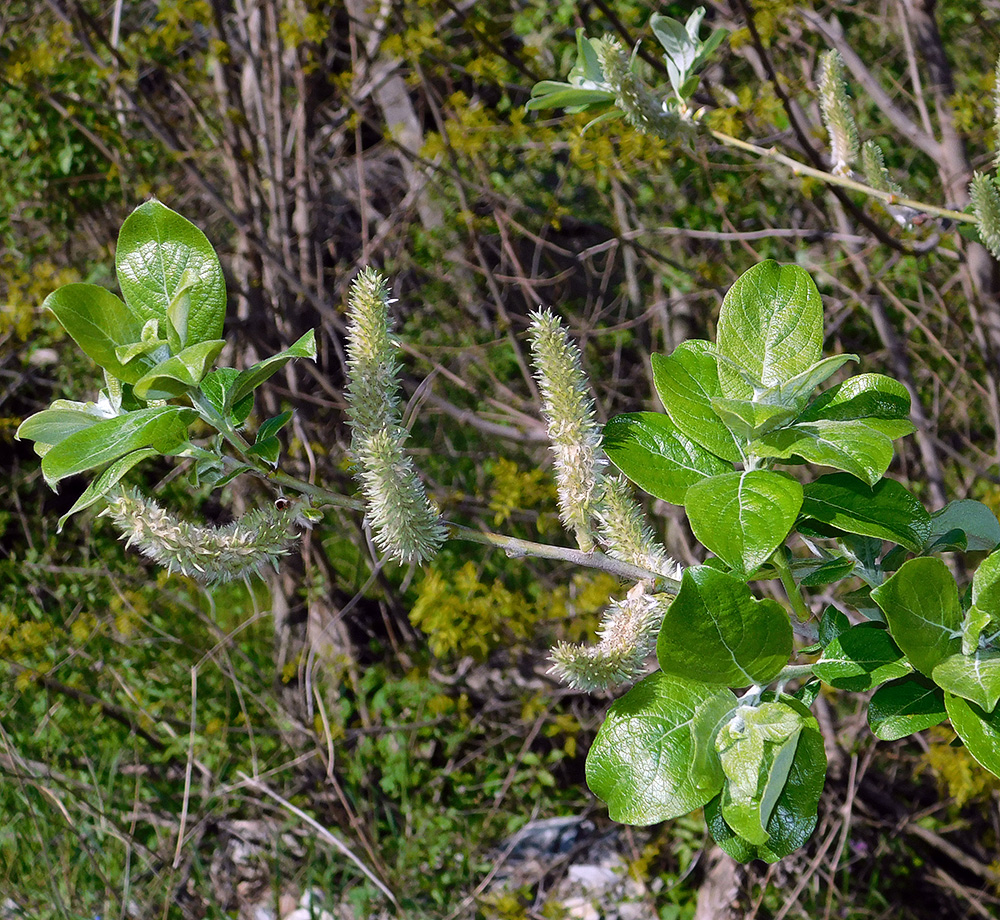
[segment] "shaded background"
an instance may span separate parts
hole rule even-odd
[[[562,689],[546,674],[553,641],[586,639],[617,582],[605,576],[452,543],[426,571],[385,568],[376,575],[360,519],[330,515],[265,583],[205,591],[152,569],[119,546],[106,522],[88,513],[54,529],[85,484],[71,479],[57,496],[45,488],[30,445],[12,440],[19,421],[56,398],[93,398],[101,381],[39,304],[56,285],[79,279],[111,285],[116,228],[150,194],[197,222],[219,249],[229,282],[228,361],[248,363],[317,328],[319,361],[292,364],[258,396],[257,421],[295,406],[284,463],[291,472],[352,493],[342,390],[344,293],[361,265],[376,265],[393,280],[414,456],[446,517],[533,539],[562,542],[537,393],[526,363],[527,314],[541,303],[559,311],[582,346],[601,416],[656,407],[648,358],[690,336],[710,337],[724,290],[760,258],[796,261],[812,273],[827,305],[827,351],[863,354],[861,370],[891,373],[909,386],[919,433],[904,443],[892,470],[932,508],[968,496],[998,507],[1000,305],[995,264],[978,243],[931,219],[903,229],[879,206],[711,143],[676,148],[617,124],[580,132],[585,119],[527,116],[522,108],[534,81],[564,78],[575,58],[574,29],[615,33],[646,60],[651,80],[665,79],[646,23],[654,10],[685,19],[696,4],[640,2],[209,0],[0,2],[0,434],[4,443],[0,514],[0,917],[218,917],[284,911],[310,889],[341,917],[370,917],[386,907],[372,876],[396,893],[403,917],[563,917],[586,864],[630,870],[603,915],[679,917],[995,916],[998,788],[943,731],[876,747],[865,726],[863,701],[820,698],[831,763],[818,829],[807,847],[773,867],[736,868],[713,852],[700,820],[686,818],[647,830],[615,829],[583,784],[583,758],[609,700]],[[832,46],[843,52],[862,139],[877,138],[892,174],[910,196],[961,209],[972,169],[989,169],[994,155],[992,85],[1000,22],[998,3],[918,0],[805,3],[709,1],[706,25],[732,29],[696,95],[710,125],[825,166],[826,142],[815,97],[818,54]],[[239,482],[220,495],[194,494],[182,469],[163,463],[143,470],[143,485],[183,513],[221,522],[268,498]],[[649,508],[671,551],[686,564],[698,559],[680,510],[658,502]],[[567,819],[528,853],[515,835],[528,821]],[[336,832],[363,870],[302,816]]]

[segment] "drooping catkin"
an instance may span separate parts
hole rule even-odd
[[[434,556],[447,534],[437,512],[430,503],[412,461],[403,451],[407,435],[399,414],[398,352],[389,314],[390,300],[385,280],[374,270],[364,269],[355,280],[350,291],[347,347],[348,381],[347,390],[348,414],[352,428],[352,451],[357,467],[356,475],[367,503],[367,516],[377,546],[395,560],[404,563],[424,561]]]
[[[903,190],[891,177],[886,168],[882,151],[876,142],[869,140],[862,146],[862,168],[868,184],[874,189],[891,194],[901,196]]]
[[[843,63],[838,51],[827,51],[821,57],[821,74],[819,88],[819,98],[823,122],[829,134],[831,152],[832,172],[837,175],[848,176],[857,157],[859,146],[857,128],[849,107],[846,85],[843,76]]]
[[[605,612],[598,633],[600,642],[591,646],[560,643],[551,652],[552,670],[561,681],[575,688],[589,692],[603,690],[625,683],[633,682],[643,675],[648,657],[655,650],[658,633],[671,598],[663,594],[648,594],[644,584],[640,583],[631,589],[623,600],[612,602]]]
[[[267,564],[274,564],[296,538],[295,525],[301,511],[301,502],[252,510],[235,522],[222,526],[201,525],[182,520],[134,488],[122,489],[109,495],[107,507],[101,514],[110,518],[129,546],[136,546],[143,555],[172,572],[177,572],[208,584],[228,582],[259,571]]]
[[[600,447],[600,433],[587,380],[583,372],[579,349],[570,339],[560,320],[549,310],[539,310],[532,314],[530,333],[532,362],[543,399],[543,413],[548,424],[548,433],[554,458],[560,515],[563,524],[574,534],[581,549],[589,552],[594,546],[591,519],[593,504],[600,488],[602,468],[605,462]]]
[[[682,567],[668,555],[665,549],[656,539],[640,507],[634,498],[631,487],[626,479],[618,474],[605,478],[603,491],[595,510],[600,535],[610,555],[669,578],[677,579],[681,577]]]

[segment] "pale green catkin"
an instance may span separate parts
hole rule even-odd
[[[631,487],[624,477],[616,475],[605,478],[603,492],[595,510],[595,516],[599,525],[599,533],[611,556],[633,564],[669,578],[680,579],[683,568],[666,553],[665,549],[656,539],[640,507],[634,498]]]
[[[976,220],[977,229],[984,244],[996,258],[1000,259],[1000,194],[993,179],[980,173],[975,173],[970,188],[971,201]]]
[[[407,435],[399,414],[398,349],[391,328],[388,291],[385,280],[374,270],[364,269],[350,287],[347,347],[348,381],[347,388],[348,414],[352,428],[352,451],[357,467],[356,475],[367,503],[367,516],[377,547],[395,560],[404,563],[423,561],[434,557],[447,534],[437,512],[430,503],[412,461],[403,451]]]
[[[609,34],[595,44],[596,53],[604,74],[605,81],[616,94],[616,104],[623,113],[627,122],[645,133],[667,139],[673,139],[681,129],[688,126],[676,113],[666,109],[637,74],[632,71],[629,56],[618,40]]]
[[[129,546],[135,546],[148,558],[172,572],[177,572],[208,584],[227,582],[258,572],[267,564],[275,565],[277,558],[286,553],[295,538],[295,524],[301,509],[301,503],[288,504],[284,509],[273,506],[252,511],[230,524],[218,527],[192,523],[181,519],[135,489],[123,489],[109,496],[103,515],[109,517]]]
[[[546,419],[554,459],[560,514],[563,524],[574,533],[581,550],[593,550],[594,542],[590,522],[593,504],[600,488],[604,459],[600,449],[601,437],[587,380],[583,372],[580,353],[557,317],[547,309],[532,313],[530,333],[532,362],[543,399],[543,413]]]
[[[574,688],[590,692],[608,689],[624,683],[634,682],[643,675],[648,657],[655,651],[658,632],[671,599],[664,594],[652,595],[647,593],[643,584],[634,587],[623,600],[612,602],[606,610],[598,633],[599,643],[589,646],[560,643],[551,652],[552,670],[561,681]]]
[[[830,138],[832,169],[834,174],[848,176],[857,157],[859,146],[857,128],[849,107],[841,57],[837,51],[827,51],[821,57],[822,68],[819,89],[819,96],[822,118]]]
[[[902,189],[890,176],[884,162],[882,150],[874,141],[869,140],[862,147],[862,168],[868,184],[876,190],[900,196],[902,195]]]

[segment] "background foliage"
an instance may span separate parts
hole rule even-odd
[[[433,496],[450,518],[539,539],[561,539],[536,392],[525,361],[527,313],[542,303],[559,310],[582,345],[602,417],[654,407],[649,356],[693,335],[712,338],[721,295],[741,272],[764,257],[802,264],[817,280],[826,305],[827,351],[865,354],[862,372],[886,368],[910,386],[919,433],[903,447],[894,472],[931,505],[973,496],[1000,510],[999,311],[995,269],[969,241],[934,220],[903,229],[880,207],[713,145],[671,147],[629,129],[526,116],[523,106],[534,81],[564,78],[574,56],[573,30],[612,31],[632,48],[655,10],[684,19],[696,3],[382,3],[292,0],[5,3],[0,8],[0,418],[7,483],[0,524],[0,895],[29,916],[225,916],[315,885],[363,916],[385,906],[371,880],[286,805],[331,827],[412,916],[536,916],[565,865],[544,865],[503,890],[484,882],[509,857],[511,834],[530,819],[582,813],[607,826],[583,784],[582,761],[607,701],[561,690],[547,674],[549,645],[586,637],[614,582],[452,543],[428,571],[374,570],[359,518],[327,518],[267,583],[204,592],[181,578],[165,578],[119,547],[103,520],[82,514],[57,538],[54,524],[83,488],[70,480],[57,496],[46,490],[30,447],[11,438],[19,421],[93,375],[40,303],[54,287],[75,279],[110,284],[116,227],[151,193],[199,224],[222,253],[233,303],[226,332],[241,363],[281,349],[311,327],[319,328],[319,364],[289,365],[259,400],[262,419],[295,405],[286,448],[298,472],[349,490],[343,395],[342,300],[359,264],[378,264],[393,280],[408,363],[409,425]],[[821,164],[826,145],[815,97],[818,54],[832,46],[856,51],[846,69],[862,139],[879,138],[890,171],[911,195],[960,208],[969,170],[993,159],[991,87],[1000,20],[992,5],[966,0],[881,0],[810,2],[707,2],[711,22],[734,30],[698,91],[711,125]],[[832,773],[815,840],[793,858],[734,877],[739,916],[992,915],[996,909],[996,792],[941,733],[875,749],[858,714],[820,702]],[[683,819],[623,843],[634,871],[651,883],[648,908],[665,917],[691,916],[719,874]],[[261,498],[240,482],[207,503],[166,465],[144,483],[185,513],[223,521]],[[685,524],[665,506],[652,508],[672,553],[694,563]],[[901,134],[900,112],[919,130]]]

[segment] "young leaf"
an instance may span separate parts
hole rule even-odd
[[[182,312],[186,323],[186,339],[180,344],[189,345],[222,337],[226,306],[226,289],[222,269],[214,249],[203,233],[189,221],[153,198],[135,209],[125,221],[120,231],[116,255],[116,267],[119,284],[128,307],[143,322],[152,319],[160,319],[166,331],[171,313],[175,322],[180,322]],[[182,311],[175,302],[178,296],[189,298],[190,302]]]
[[[44,456],[50,448],[76,433],[107,419],[107,415],[88,411],[84,408],[72,408],[58,406],[54,403],[51,407],[34,414],[20,424],[15,435],[17,439],[27,438],[34,441],[34,451],[40,456]],[[85,404],[75,404],[81,407]],[[70,401],[56,401],[66,403]]]
[[[808,462],[845,471],[873,486],[879,481],[888,468],[893,456],[893,444],[890,438],[860,421],[818,420],[807,423],[798,423],[762,434],[748,446],[748,453],[760,457],[770,457],[788,461],[797,456]]]
[[[316,355],[315,335],[314,330],[309,330],[287,349],[256,364],[239,374],[235,379],[231,389],[227,394],[226,409],[230,409],[277,372],[291,360],[297,358],[306,358],[315,359]]]
[[[565,108],[571,112],[605,109],[615,103],[616,93],[607,83],[596,49],[601,43],[599,39],[586,39],[583,29],[578,29],[576,34],[578,57],[568,76],[568,82],[542,81],[532,87],[530,100],[524,108],[528,111],[555,108]]]
[[[792,650],[792,630],[787,614],[780,604],[770,599],[756,600],[744,581],[708,566],[693,566],[684,571],[680,591],[666,612],[657,642],[657,657],[663,672],[684,679],[736,687],[767,683],[777,675],[789,660]]]
[[[163,455],[173,452],[187,442],[187,426],[195,416],[194,410],[172,406],[166,406],[140,410],[100,422],[66,438],[49,450],[42,461],[42,471],[47,482],[53,486],[65,477],[110,463],[130,452],[150,446]]]
[[[824,648],[852,627],[848,617],[831,604],[825,610],[820,622],[818,630],[818,640]]]
[[[814,366],[822,358],[823,309],[819,294],[810,276],[797,265],[784,265],[768,260],[749,269],[732,286],[724,299],[719,318],[717,340],[718,352],[741,367],[761,386],[769,387],[783,384]],[[754,390],[724,362],[719,363],[720,382],[724,395],[739,399],[752,399]]]
[[[712,409],[738,441],[745,443],[763,434],[786,424],[794,418],[799,409],[775,403],[758,402],[750,399],[739,399],[723,397],[712,397],[711,402]]]
[[[960,651],[945,658],[936,664],[931,675],[933,681],[945,691],[973,702],[987,712],[992,712],[1000,699],[1000,653],[996,650],[975,649],[969,656]]]
[[[996,776],[1000,776],[1000,708],[988,713],[976,704],[952,693],[945,693],[944,697],[946,710],[952,726],[976,761],[988,771]]]
[[[727,473],[702,480],[689,488],[685,500],[685,506],[693,532],[700,542],[734,569],[749,574],[756,570],[785,539],[796,519],[803,501],[803,489],[799,483],[784,474],[765,470]]]
[[[617,416],[608,422],[603,432],[603,447],[610,461],[633,482],[650,494],[674,504],[682,504],[689,486],[704,479],[730,470],[732,466],[689,439],[674,426],[668,416],[658,413],[642,412]]]
[[[716,745],[727,781],[722,792],[722,811],[727,823],[744,839],[756,845],[766,844],[769,836],[766,827],[789,773],[798,741],[805,721],[816,724],[810,716],[806,721],[797,709],[782,702],[763,702],[758,706],[740,706],[718,733]]]
[[[849,361],[859,361],[858,356],[853,354],[843,354],[828,357],[819,361],[811,367],[776,388],[777,392],[776,397],[783,405],[796,406],[800,409],[804,406],[812,392]]]
[[[652,364],[654,384],[667,413],[679,430],[717,456],[733,463],[744,459],[731,433],[711,407],[711,399],[723,396],[719,383],[717,361],[710,343],[699,340],[690,340],[680,344],[670,356],[652,355]]]
[[[237,368],[223,367],[210,372],[200,383],[200,390],[218,413],[224,417],[228,416],[232,423],[238,426],[244,423],[252,411],[254,398],[252,391],[233,403],[231,394],[236,381],[241,372]]]
[[[883,611],[892,637],[914,667],[932,678],[935,666],[949,656],[961,653],[961,630],[963,617],[956,583],[948,567],[938,558],[924,557],[909,560],[886,582],[871,592],[872,597]]]
[[[993,551],[1000,543],[1000,522],[989,507],[980,502],[969,499],[952,501],[931,516],[931,529],[928,539],[928,544],[936,542],[953,529],[961,530],[966,536],[966,547],[968,551]]]
[[[608,804],[611,819],[626,824],[645,825],[683,815],[703,805],[722,788],[723,774],[718,757],[695,758],[696,738],[704,750],[705,741],[698,736],[704,731],[709,731],[736,706],[736,697],[728,690],[658,673],[646,677],[612,706],[587,756],[586,773],[589,788]]]
[[[716,796],[705,807],[705,815],[711,835],[721,848],[735,859],[745,862],[758,858],[773,863],[797,849],[808,839],[816,825],[818,802],[825,784],[826,756],[822,737],[817,728],[810,725],[803,728],[795,748],[794,757],[784,785],[778,797],[766,826],[768,840],[764,845],[757,846],[742,838],[728,825],[722,812],[722,795]]]
[[[824,476],[805,486],[802,507],[802,517],[820,522],[841,531],[895,542],[914,552],[919,552],[930,534],[930,517],[919,501],[894,480],[882,479],[874,487],[846,473],[837,473]]]
[[[58,521],[57,531],[61,531],[68,518],[92,505],[106,496],[109,491],[139,462],[159,454],[155,448],[143,448],[124,455],[109,465],[85,490],[69,510]]]
[[[873,734],[881,740],[893,741],[938,724],[947,717],[942,690],[921,674],[915,672],[885,684],[877,689],[868,704],[868,721]]]
[[[174,398],[198,386],[224,347],[226,342],[220,339],[202,341],[188,347],[152,368],[134,384],[134,392],[140,398],[145,400]]]
[[[844,631],[826,645],[821,659],[812,666],[813,674],[827,683],[840,689],[855,691],[866,691],[911,672],[912,668],[885,628],[873,623],[861,623]]]
[[[135,360],[126,363],[119,358],[117,349],[127,347],[142,340],[143,322],[117,297],[105,288],[93,284],[73,283],[65,285],[48,295],[42,306],[50,309],[75,342],[93,361],[123,382],[136,383],[151,365],[149,361]]]

